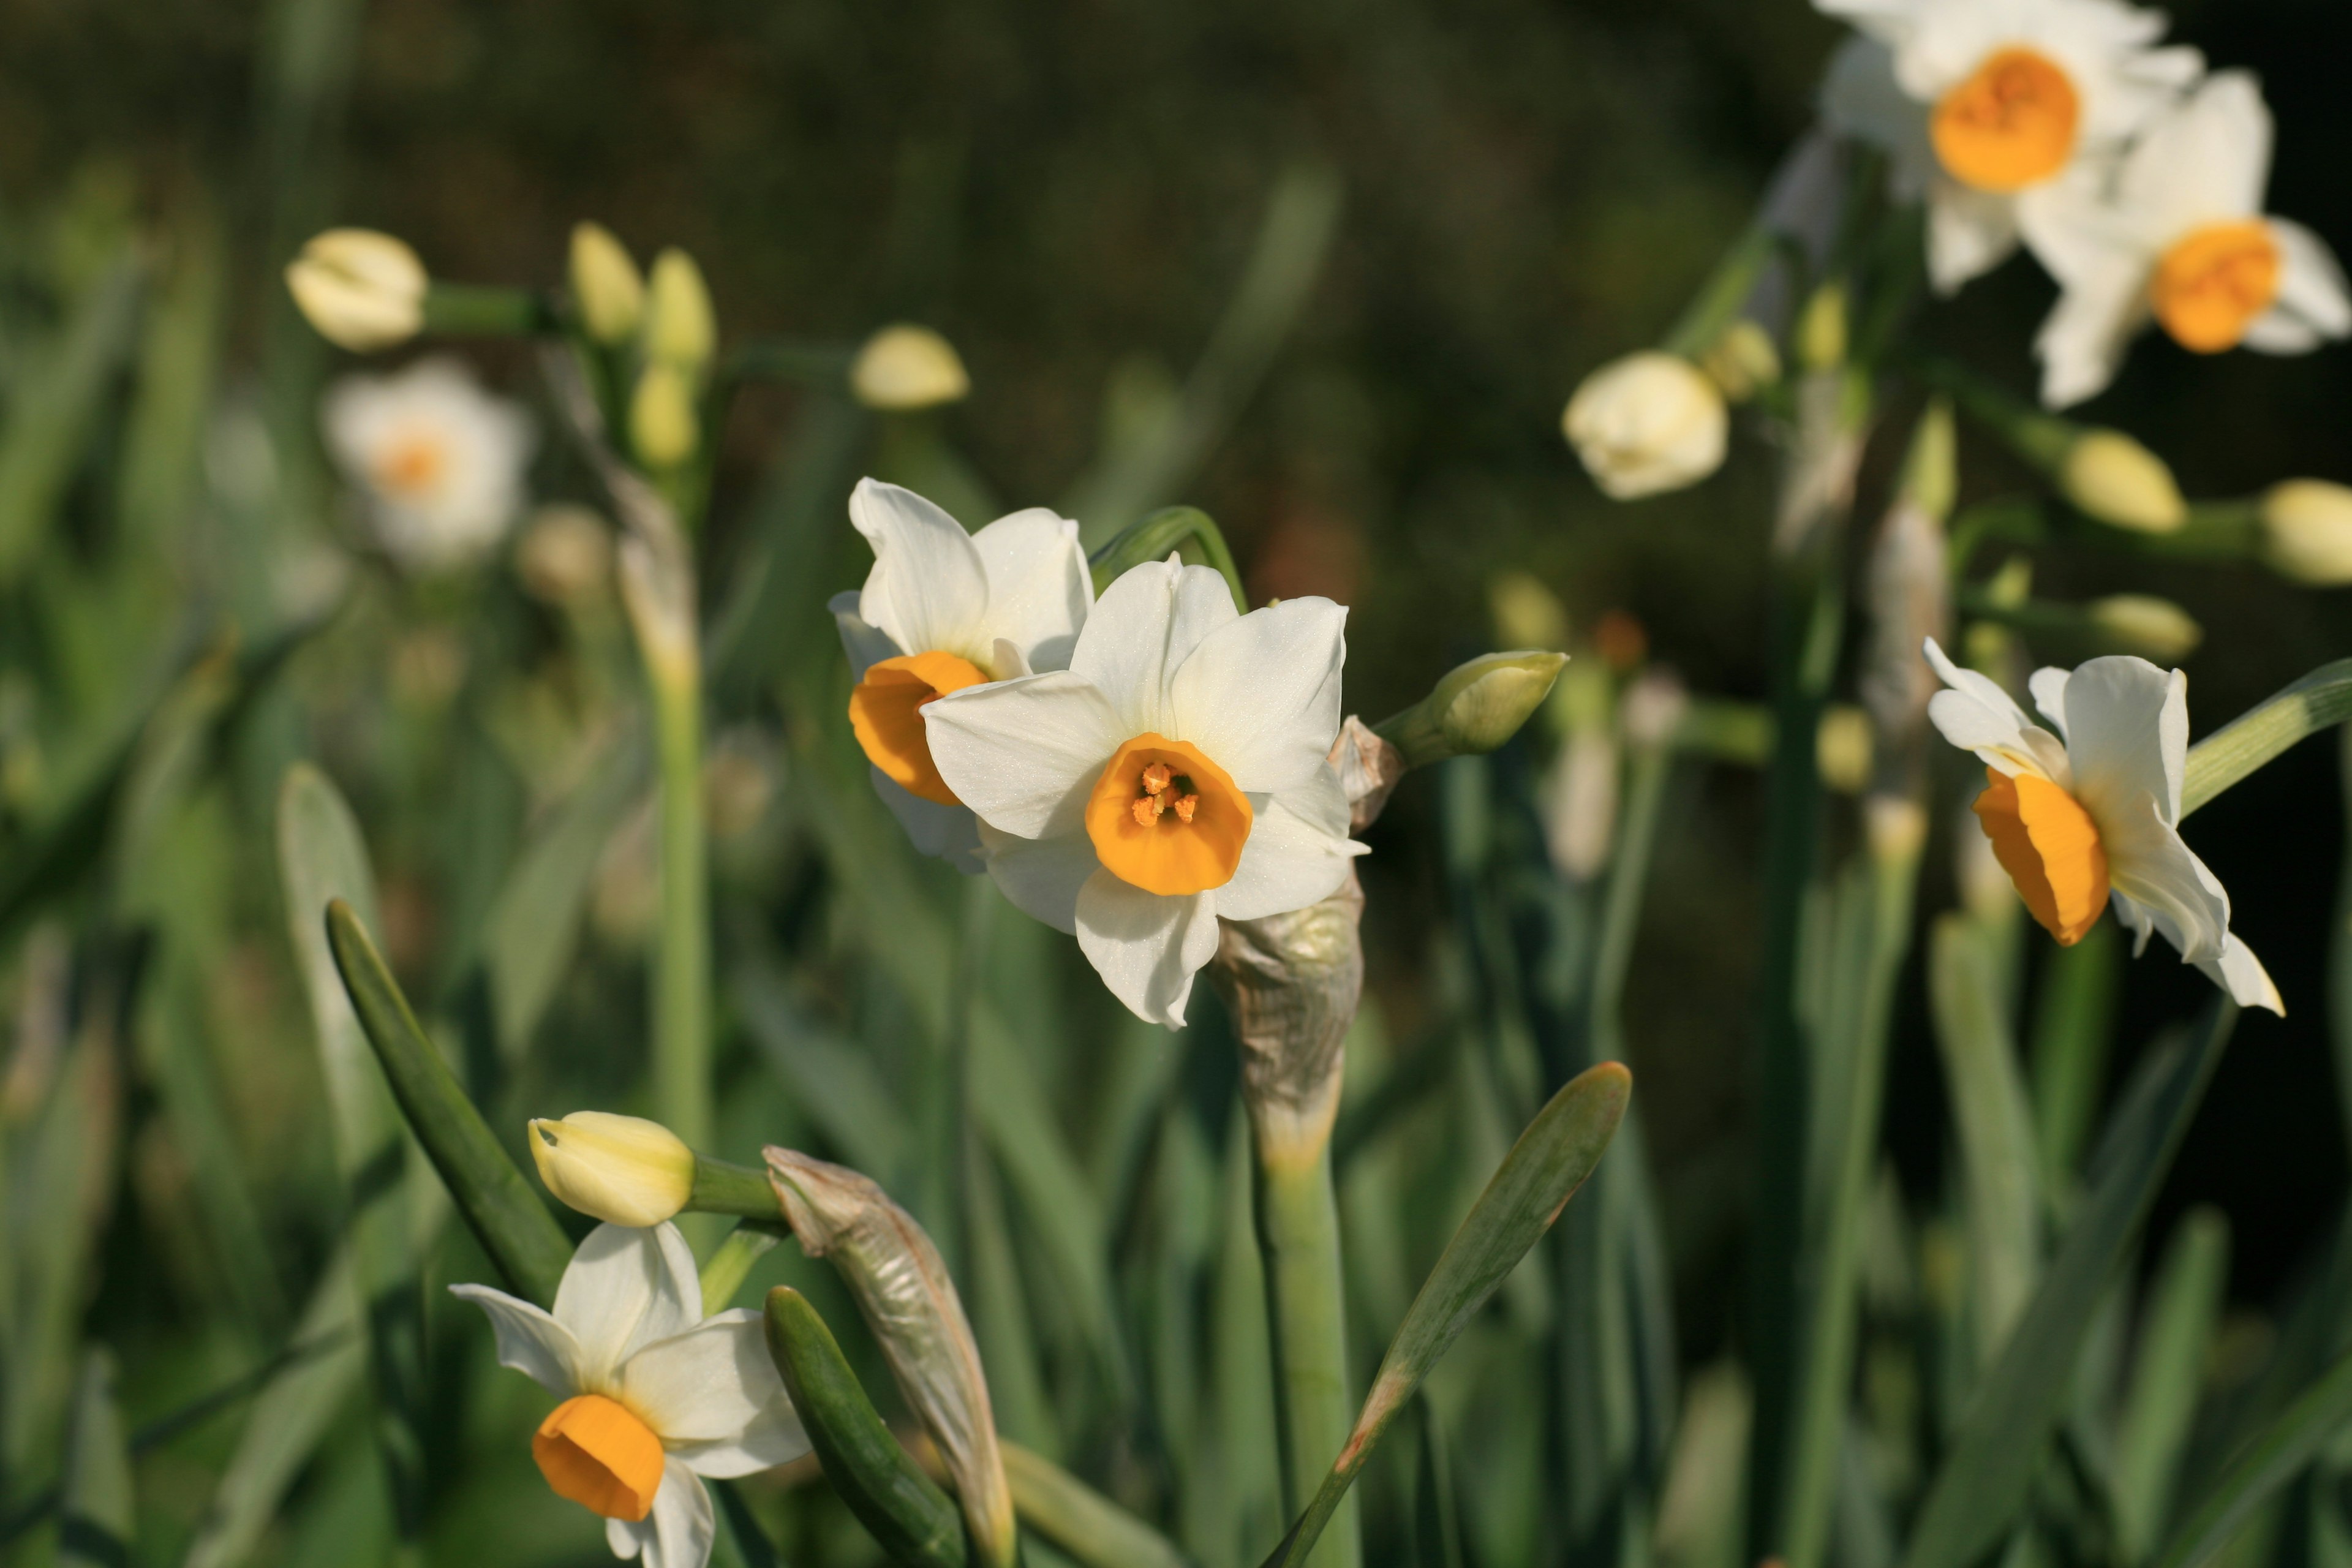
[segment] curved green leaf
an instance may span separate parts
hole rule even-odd
[[[2352,1420],[2352,1353],[2341,1358],[2255,1439],[2169,1542],[2158,1561],[2158,1568],[2198,1568],[2219,1552],[2263,1504],[2307,1466],[2320,1447]]]
[[[1038,1534],[1090,1568],[1187,1568],[1187,1559],[1159,1532],[1046,1458],[1008,1442],[1002,1448],[1008,1480],[1023,1527]]]

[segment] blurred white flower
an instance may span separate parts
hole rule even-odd
[[[2202,72],[2202,57],[2191,47],[2151,47],[2165,28],[2165,17],[2114,0],[1814,0],[1818,9],[1853,23],[1862,33],[1835,56],[1823,86],[1822,111],[1833,128],[1886,150],[1897,195],[1927,203],[1929,273],[1937,289],[1948,293],[2007,258],[2022,233],[2037,243],[2061,178],[2082,163],[2099,167]]]
[[[901,323],[879,329],[861,348],[849,372],[852,393],[866,406],[887,411],[911,411],[961,400],[970,393],[968,372],[952,345],[937,331],[923,326]]]
[[[536,439],[529,417],[516,404],[484,391],[461,363],[437,355],[385,376],[352,375],[335,383],[322,400],[322,418],[328,449],[349,479],[365,492],[376,537],[388,554],[411,570],[440,570],[478,559],[498,542],[523,506],[523,474]]]
[[[1332,894],[1362,847],[1349,841],[1349,805],[1328,758],[1339,731],[1346,609],[1324,598],[1306,596],[1240,615],[1224,578],[1207,568],[1169,562],[1139,564],[1108,587],[1078,635],[1067,668],[945,695],[924,711],[939,773],[980,816],[991,876],[1016,907],[1076,937],[1110,990],[1141,1018],[1181,1028],[1194,974],[1217,951],[1219,919],[1247,921],[1291,912]]]
[[[1930,718],[1947,740],[1986,763],[1990,783],[1973,806],[1996,855],[2033,917],[2063,945],[2081,940],[2109,901],[2142,952],[2151,932],[2158,932],[2241,1005],[2284,1012],[2277,990],[2246,943],[2231,932],[2228,893],[2178,832],[2188,735],[2185,676],[2126,655],[2093,659],[2072,672],[2044,667],[2029,682],[2038,710],[2058,729],[2055,734],[2032,722],[1995,680],[1955,665],[1931,638],[1925,653],[1947,687],[1930,703]]]
[[[361,228],[336,228],[316,235],[286,270],[286,281],[299,309],[320,335],[350,351],[365,353],[393,347],[415,336],[422,328],[425,300],[430,277],[414,249],[394,236]]]
[[[1644,350],[1595,369],[1580,385],[1563,414],[1563,431],[1595,481],[1612,499],[1630,500],[1684,488],[1709,477],[1723,462],[1727,444],[1728,416],[1722,390],[1696,365],[1675,354]]]
[[[1041,507],[1015,512],[971,533],[945,511],[910,490],[868,479],[862,479],[850,500],[851,521],[872,546],[877,561],[860,592],[837,595],[830,602],[856,685],[848,708],[853,729],[873,768],[874,785],[921,853],[943,857],[968,873],[981,870],[981,841],[973,816],[933,764],[922,716],[926,705],[946,693],[987,681],[1067,668],[1092,601],[1092,579],[1075,522]]]
[[[704,1568],[714,1541],[714,1511],[701,1477],[737,1478],[783,1464],[808,1451],[809,1444],[765,1346],[760,1313],[747,1308],[705,1317],[693,1253],[672,1225],[633,1228],[607,1224],[589,1234],[565,1271],[551,1312],[484,1285],[455,1284],[451,1293],[482,1307],[492,1321],[501,1364],[525,1373],[564,1400],[540,1426],[532,1440],[533,1456],[552,1490],[605,1518],[608,1546],[617,1558],[640,1558],[646,1568]]]
[[[2273,141],[2273,120],[2252,75],[2230,70],[2211,77],[2192,97],[2155,122],[2109,182],[2085,171],[2062,183],[2032,241],[2036,253],[2063,287],[2063,295],[2037,336],[2044,403],[2063,407],[2102,392],[2113,378],[2132,339],[2152,318],[2185,348],[2216,353],[2241,344],[2274,354],[2302,353],[2352,332],[2352,306],[2342,270],[2324,241],[2300,225],[2262,214]]]

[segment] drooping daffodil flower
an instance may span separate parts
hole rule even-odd
[[[1897,196],[1927,204],[1929,278],[1946,294],[2008,258],[2022,235],[2037,241],[2063,178],[2080,164],[2112,159],[2138,130],[2202,74],[2202,58],[2191,47],[2152,47],[2167,26],[2163,16],[2113,0],[1815,0],[1818,10],[1850,21],[1861,33],[1833,59],[1823,90],[1823,113],[1833,128],[1885,150]]]
[[[989,871],[1012,903],[1047,923],[1072,933],[1114,994],[1142,1018],[1181,1028],[1194,974],[1215,954],[1219,919],[1253,920],[1302,909],[1336,891],[1362,847],[1349,841],[1348,801],[1327,758],[1339,732],[1346,610],[1324,597],[1302,597],[1241,615],[1221,574],[1171,560],[1137,565],[1108,586],[1078,636],[1067,669],[954,692],[925,709],[931,752],[944,778],[980,817]]]
[[[2188,745],[2185,676],[2127,655],[2095,658],[2071,672],[2044,667],[2029,682],[2036,706],[2056,731],[2036,725],[1990,677],[1956,666],[1931,638],[1925,654],[1947,688],[1930,700],[1929,717],[1947,740],[1986,763],[1989,784],[1973,807],[1998,858],[2034,918],[2063,945],[2080,941],[2109,903],[2143,952],[2151,932],[2159,933],[2242,1005],[2284,1012],[2278,992],[2251,949],[2229,930],[2231,903],[2221,883],[2182,839],[2178,827]]]
[[[452,569],[479,559],[499,542],[524,508],[525,473],[536,440],[530,418],[519,405],[483,388],[462,362],[436,354],[387,375],[347,375],[330,388],[321,403],[321,417],[329,452],[365,499],[372,529],[384,552],[404,569],[427,572]]]
[[[980,839],[973,816],[933,763],[922,717],[927,705],[947,693],[991,681],[1066,668],[1092,600],[1092,580],[1075,522],[1041,507],[1015,512],[971,533],[944,510],[912,491],[869,479],[862,479],[850,500],[851,521],[871,545],[877,560],[861,591],[838,595],[830,601],[856,683],[848,710],[853,730],[870,763],[876,790],[921,852],[944,858],[969,873],[981,869]]]
[[[633,1228],[606,1224],[589,1234],[564,1272],[551,1312],[483,1285],[454,1284],[451,1292],[481,1307],[492,1321],[500,1363],[529,1375],[562,1400],[532,1437],[533,1456],[552,1490],[605,1518],[607,1543],[617,1558],[641,1558],[646,1568],[705,1568],[714,1539],[713,1507],[701,1479],[748,1475],[796,1458],[811,1447],[765,1347],[759,1312],[744,1308],[705,1317],[694,1257],[673,1225]]]
[[[2242,345],[2272,353],[2300,353],[2352,332],[2352,303],[2342,269],[2325,242],[2303,226],[2263,214],[2274,137],[2272,117],[2252,75],[2228,70],[2210,77],[2192,97],[2158,121],[2126,158],[2113,182],[2071,178],[2052,221],[2035,237],[2036,251],[2063,289],[2035,344],[2043,363],[2042,400],[2053,406],[2067,406],[2105,389],[2131,341],[2152,318],[2183,348],[2210,354]]]

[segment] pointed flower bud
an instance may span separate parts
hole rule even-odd
[[[1570,630],[1569,614],[1556,594],[1537,576],[1521,569],[1500,573],[1489,581],[1487,592],[1490,613],[1500,639],[1511,647],[1555,650],[1566,646]]]
[[[1821,779],[1830,788],[1846,794],[1859,794],[1869,782],[1874,760],[1874,738],[1869,716],[1859,706],[1832,705],[1822,715],[1816,731],[1816,762]]]
[[[646,305],[646,284],[635,260],[615,236],[602,225],[583,221],[572,231],[569,260],[570,285],[583,322],[592,339],[608,347],[621,344],[637,331]]]
[[[667,1128],[648,1120],[601,1111],[577,1111],[559,1120],[532,1120],[527,1139],[542,1181],[550,1192],[569,1207],[610,1224],[637,1228],[670,1220],[685,1207],[693,1191],[697,1162],[692,1150]]]
[[[2263,558],[2272,568],[2286,577],[2309,585],[2325,586],[2352,583],[2352,488],[2323,480],[2304,479],[2283,481],[2263,495],[2259,508]]]
[[[2155,534],[2173,533],[2187,521],[2188,509],[2169,467],[2147,447],[2116,430],[2095,427],[2083,431],[2065,451],[2055,476],[2063,495],[2085,514],[2116,527]]]
[[[970,380],[965,367],[953,346],[939,332],[918,324],[899,323],[884,327],[868,339],[855,359],[850,373],[851,391],[862,405],[878,410],[902,412],[918,410],[960,401],[970,394]]]
[[[2128,594],[2103,597],[2087,605],[2092,626],[2108,640],[2158,664],[2172,664],[2188,656],[2202,640],[2202,626],[2176,604],[2156,596]]]
[[[692,375],[709,364],[715,351],[717,331],[714,309],[703,275],[694,259],[683,250],[673,247],[663,250],[655,259],[649,280],[646,314],[646,351],[649,359]]]
[[[1756,321],[1745,317],[1735,320],[1707,350],[1701,363],[1703,368],[1731,403],[1746,403],[1765,387],[1780,381],[1783,372],[1781,358],[1770,334]]]
[[[306,320],[327,340],[352,352],[364,353],[393,347],[414,337],[422,329],[429,276],[412,247],[389,234],[358,228],[336,228],[316,235],[285,271],[289,289]]]
[[[691,384],[687,375],[671,363],[656,362],[648,365],[640,376],[631,398],[629,412],[630,438],[638,458],[651,468],[675,468],[693,456],[700,439],[699,422]]]
[[[788,1222],[807,1254],[832,1261],[879,1342],[908,1404],[920,1415],[953,1478],[971,1533],[987,1563],[1006,1566],[1015,1560],[1015,1518],[997,1441],[991,1402],[975,1341],[952,1281],[935,1247],[918,1223],[867,1176],[773,1145],[764,1151],[772,1183]]]
[[[1612,362],[1585,377],[1563,414],[1563,432],[1598,486],[1612,499],[1630,500],[1685,488],[1708,477],[1722,464],[1727,446],[1728,417],[1723,394],[1713,380],[1685,358],[1663,352],[1644,351]]]
[[[1844,363],[1849,354],[1849,308],[1846,291],[1843,285],[1832,281],[1816,289],[1802,307],[1792,334],[1799,360],[1808,371],[1832,370]]]
[[[1509,741],[1545,700],[1567,659],[1565,655],[1538,649],[1487,655],[1463,664],[1442,679],[1423,702],[1381,723],[1376,731],[1402,752],[1408,766],[1419,766],[1452,756],[1493,752]]]

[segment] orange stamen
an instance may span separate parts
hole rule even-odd
[[[2011,777],[1988,768],[1989,785],[1973,806],[2000,863],[2035,919],[2063,945],[2072,945],[2088,932],[2107,903],[2110,885],[2107,861],[2095,823],[2074,795],[2052,782],[2027,773]]]
[[[1201,799],[1197,795],[1186,795],[1175,801],[1174,809],[1181,822],[1186,825],[1192,825]]]
[[[1931,140],[1943,167],[1957,180],[1980,190],[2008,194],[2039,183],[2063,170],[2072,155],[2079,128],[2081,105],[2077,89],[2063,68],[2034,49],[2013,46],[1996,50],[1966,79],[1948,90],[1937,104],[1931,119]]]
[[[945,652],[932,651],[881,660],[870,667],[850,697],[849,716],[854,732],[869,761],[887,776],[918,796],[944,805],[961,804],[939,773],[930,755],[921,709],[939,697],[988,680],[987,675],[971,661]]]
[[[660,1440],[642,1420],[616,1401],[598,1394],[583,1394],[566,1401],[547,1417],[532,1438],[533,1457],[554,1492],[606,1518],[642,1521],[651,1510],[667,1462]]]
[[[2150,282],[2150,302],[2159,321],[2177,342],[2196,353],[2224,352],[2241,342],[2252,323],[2270,308],[2278,292],[2283,258],[2269,227],[2258,218],[2206,225],[2192,231],[2164,251]]]
[[[1224,771],[1194,746],[1148,732],[1130,739],[1114,754],[1097,783],[1085,810],[1087,832],[1104,866],[1129,884],[1162,896],[1184,896],[1222,886],[1233,878],[1255,818],[1248,799]],[[1175,822],[1163,820],[1172,804]]]
[[[442,443],[429,435],[411,435],[395,442],[375,464],[375,481],[380,490],[392,495],[415,496],[432,489],[439,481],[446,467],[446,452]]]

